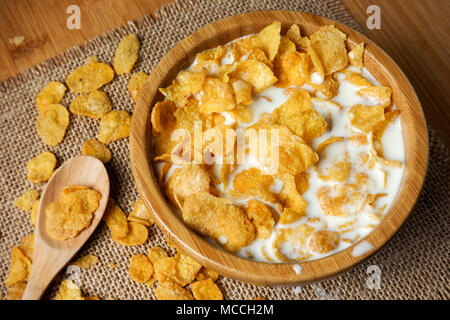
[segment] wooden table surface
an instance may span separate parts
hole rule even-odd
[[[385,50],[399,65],[411,81],[419,96],[428,122],[437,130],[443,142],[450,148],[449,124],[450,120],[450,91],[448,85],[450,78],[449,50],[450,46],[449,25],[447,20],[450,15],[450,1],[446,0],[341,0],[361,25],[365,27],[368,36]],[[29,67],[52,57],[75,45],[81,44],[94,36],[132,20],[136,20],[144,15],[151,14],[156,18],[155,12],[163,5],[173,0],[1,0],[0,7],[0,81],[13,76]],[[75,3],[81,8],[81,30],[70,30],[66,27],[67,7]],[[375,4],[381,8],[381,29],[367,30],[366,25],[367,15],[366,10],[368,6]],[[24,41],[18,45],[14,44],[12,38],[25,36]]]

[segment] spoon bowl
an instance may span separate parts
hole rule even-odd
[[[49,284],[56,275],[73,257],[81,248],[91,235],[99,223],[106,208],[109,196],[110,187],[108,174],[105,167],[101,161],[91,156],[78,156],[64,163],[52,176],[44,190],[41,197],[36,220],[34,252],[32,262],[32,266],[26,289],[23,295],[23,300],[36,300],[40,298]],[[101,193],[102,197],[100,201],[98,209],[94,212],[91,224],[80,232],[78,236],[64,241],[55,240],[48,235],[46,231],[46,219],[45,210],[49,204],[59,199],[61,192],[63,188],[72,185],[79,185],[86,186]]]

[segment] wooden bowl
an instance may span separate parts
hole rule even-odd
[[[224,276],[259,285],[295,285],[307,283],[335,275],[353,267],[367,258],[380,248],[394,235],[411,212],[420,192],[425,176],[428,158],[428,139],[424,115],[415,92],[407,78],[391,58],[380,48],[361,34],[332,20],[305,13],[289,11],[257,11],[230,17],[213,23],[204,27],[181,41],[159,62],[146,82],[134,111],[132,123],[130,148],[131,164],[136,185],[147,207],[154,215],[155,221],[168,237],[182,250],[203,265],[216,271]],[[366,67],[382,85],[390,86],[393,91],[393,101],[401,111],[402,131],[405,149],[405,167],[403,181],[394,203],[381,222],[368,236],[346,249],[330,256],[317,260],[299,263],[302,271],[298,274],[294,269],[295,263],[274,263],[258,262],[239,257],[209,243],[185,225],[182,220],[172,210],[160,189],[152,167],[151,125],[150,118],[152,106],[163,98],[157,88],[168,86],[180,70],[190,66],[198,52],[212,48],[248,34],[256,33],[275,20],[281,21],[283,35],[293,23],[299,25],[303,34],[310,35],[322,26],[332,24],[348,35],[347,46],[351,48],[363,41],[367,44],[364,58]],[[363,254],[357,255],[355,251],[360,251],[361,246],[367,247]]]

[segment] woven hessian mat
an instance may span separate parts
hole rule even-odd
[[[11,248],[19,243],[22,238],[33,231],[28,214],[14,207],[14,200],[29,188],[43,189],[43,185],[36,186],[26,181],[26,163],[33,157],[45,150],[53,152],[61,163],[79,154],[84,140],[95,138],[98,131],[98,120],[72,115],[70,125],[62,143],[55,147],[46,146],[36,133],[35,122],[37,109],[34,103],[36,95],[46,83],[56,80],[64,82],[68,73],[85,62],[86,58],[96,54],[100,61],[111,63],[118,41],[127,34],[136,32],[141,42],[140,58],[133,72],[144,71],[148,73],[175,43],[205,25],[222,18],[244,12],[267,9],[280,9],[310,12],[336,20],[360,31],[361,29],[338,0],[297,1],[293,0],[273,0],[243,1],[239,0],[193,1],[188,0],[166,6],[158,12],[158,20],[148,16],[97,37],[80,47],[73,48],[59,56],[32,68],[13,78],[0,83],[0,195],[0,293],[4,298],[7,293],[4,283],[9,265]],[[392,240],[376,254],[358,267],[335,278],[301,288],[278,288],[260,287],[221,277],[218,281],[226,299],[251,299],[258,295],[273,299],[449,299],[449,235],[448,230],[449,196],[449,153],[430,127],[430,159],[427,179],[419,202],[404,226]],[[101,224],[77,256],[92,254],[97,256],[101,262],[88,269],[81,269],[80,285],[85,295],[99,297],[103,299],[155,299],[153,289],[130,280],[127,269],[130,257],[134,254],[147,252],[149,248],[159,245],[173,252],[166,244],[162,233],[156,225],[150,228],[148,243],[135,247],[125,247],[113,242],[105,225]],[[125,212],[131,212],[131,203],[139,198],[129,164],[128,139],[109,144],[113,157],[107,167],[111,180],[111,195]],[[132,112],[134,104],[126,89],[130,74],[119,76],[103,88],[112,100],[114,109],[122,109]],[[368,278],[367,267],[377,265],[381,271],[381,288],[371,290],[365,285]],[[64,269],[47,291],[44,298],[52,298],[67,273]],[[61,103],[67,107],[75,96],[68,92]],[[109,261],[117,264],[115,269],[108,267]]]

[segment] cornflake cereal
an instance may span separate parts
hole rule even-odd
[[[107,64],[100,62],[92,62],[78,68],[70,73],[67,77],[66,82],[69,88],[72,92],[81,93],[88,93],[98,89],[104,85],[110,82],[114,77],[114,70]]]
[[[102,117],[110,111],[112,107],[111,102],[105,92],[96,90],[89,93],[89,95],[81,95],[76,97],[72,102],[69,108],[72,113],[78,115],[89,117],[97,119]]]
[[[153,267],[146,255],[138,254],[132,256],[130,261],[129,268],[129,273],[131,278],[136,281],[140,283],[144,283],[148,281],[152,275],[153,271]]]
[[[81,231],[89,226],[93,218],[93,214],[98,208],[101,197],[100,193],[85,186],[70,186],[63,189],[58,200],[48,205],[45,211],[46,217],[46,230],[49,236],[54,239],[63,241],[67,239],[76,237]]]
[[[81,152],[83,155],[87,155],[92,156],[100,160],[104,163],[108,163],[111,158],[111,151],[102,143],[94,139],[90,140],[88,140],[83,144]]]
[[[130,72],[138,58],[139,47],[139,40],[135,34],[131,34],[123,38],[122,38],[115,52],[114,60],[113,64],[116,74],[119,75]]]
[[[165,282],[168,281],[176,283],[184,287],[195,279],[196,274],[198,273],[202,266],[194,260],[188,256],[182,253],[177,253],[177,255],[173,257],[159,258],[154,264],[154,270],[156,279],[161,282]]]
[[[63,139],[67,128],[69,124],[69,113],[65,107],[56,103],[51,105],[47,105],[43,107],[36,121],[37,131],[39,135],[47,145],[51,146],[55,146],[59,144]]]
[[[141,90],[144,84],[148,77],[148,75],[144,72],[139,72],[135,74],[134,74],[130,79],[127,87],[132,98],[136,103],[137,101]]]
[[[27,178],[30,182],[39,183],[47,181],[53,173],[54,169],[56,165],[56,157],[52,153],[48,152],[43,152],[29,161],[27,165],[27,171],[28,169]]]
[[[154,104],[151,115],[154,169],[160,186],[174,210],[187,225],[216,245],[245,258],[271,262],[299,262],[321,258],[345,249],[372,231],[390,208],[402,181],[404,157],[400,113],[392,102],[392,89],[379,84],[364,66],[365,43],[354,45],[347,43],[347,35],[331,24],[309,35],[297,25],[290,26],[286,34],[281,32],[281,24],[275,21],[256,34],[246,36],[197,54],[194,63],[186,69],[180,71],[167,88],[159,88],[165,99]],[[147,283],[161,281],[161,298],[188,297],[190,293],[170,282],[183,286],[189,283],[195,299],[221,299],[222,295],[214,282],[218,275],[204,268],[194,270],[185,278],[179,275],[179,257],[168,257],[164,251],[153,249],[148,254],[156,272]]]
[[[223,295],[220,289],[214,282],[212,279],[208,278],[208,279],[196,281],[194,282],[190,285],[193,295],[196,300],[223,300]]]
[[[97,256],[93,255],[89,255],[78,258],[76,261],[70,263],[73,265],[77,266],[81,268],[89,268],[93,266],[98,263],[99,260]]]
[[[148,227],[152,226],[154,222],[152,215],[146,207],[142,199],[140,199],[135,203],[134,203],[132,212],[129,215],[127,219],[130,221],[136,222],[144,225]]]
[[[59,291],[55,297],[55,300],[84,300],[82,293],[80,289],[72,280],[66,279],[61,283]]]
[[[22,281],[26,281],[31,271],[31,259],[27,257],[21,249],[17,247],[13,247],[11,251],[11,263],[9,268],[8,275],[5,281],[5,285],[8,287],[12,286]]]
[[[130,114],[126,111],[122,110],[113,110],[101,118],[99,132],[97,137],[99,141],[105,144],[121,139],[129,137],[130,132],[131,122],[131,118]]]
[[[173,282],[160,282],[159,286],[155,289],[155,294],[158,300],[194,300],[194,299],[190,291]]]
[[[48,84],[40,91],[36,98],[36,105],[40,113],[43,111],[45,106],[55,104],[59,104],[63,97],[65,93],[66,89],[65,85],[60,82],[55,81]]]
[[[27,190],[23,195],[16,199],[14,203],[16,207],[17,207],[24,211],[28,212],[32,210],[33,205],[38,198],[39,196],[39,191],[35,190]]]

